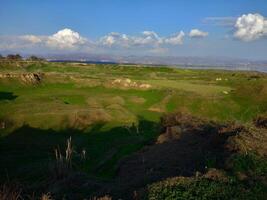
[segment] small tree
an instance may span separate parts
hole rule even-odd
[[[15,60],[22,60],[22,56],[21,56],[18,54],[15,55]]]
[[[44,61],[45,59],[32,55],[33,56],[31,56],[26,60],[31,61]]]
[[[10,60],[22,60],[22,58],[19,54],[13,55],[14,54],[9,54],[8,56],[7,54],[7,59]]]

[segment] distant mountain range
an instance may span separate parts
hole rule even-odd
[[[95,55],[79,54],[57,55],[45,55],[46,58],[51,61],[71,61],[93,63],[112,63],[131,64],[135,64],[158,65],[170,65],[179,67],[190,68],[217,68],[235,70],[247,70],[267,72],[267,61],[259,61],[244,59],[229,58],[207,57],[186,57],[164,56],[129,56]]]
[[[253,60],[236,58],[220,57],[204,57],[166,56],[137,56],[133,55],[129,56],[107,55],[101,55],[81,53],[75,53],[71,54],[41,54],[36,56],[43,57],[50,61],[70,61],[74,62],[97,63],[109,63],[132,64],[159,65],[171,65],[175,67],[192,68],[216,68],[234,70],[246,70],[267,72],[267,60]],[[29,55],[25,54],[24,57],[28,57]],[[5,52],[3,55],[7,54]]]

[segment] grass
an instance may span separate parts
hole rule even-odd
[[[43,130],[26,126],[16,130],[16,131],[9,135],[4,137],[1,141],[0,158],[1,163],[5,163],[5,165],[0,168],[1,174],[5,174],[9,177],[21,180],[28,180],[36,176],[36,174],[40,173],[40,165],[47,165],[54,157],[54,150],[59,145],[63,149],[64,149],[66,138],[72,136],[75,151],[79,152],[84,148],[88,154],[88,159],[83,163],[79,164],[79,168],[92,175],[107,178],[112,178],[116,170],[116,163],[123,157],[136,151],[154,138],[158,131],[157,126],[152,122],[144,120],[139,120],[139,127],[141,134],[136,133],[135,129],[130,128],[130,131],[124,127],[106,128],[102,127],[106,124],[101,124],[97,125],[86,132],[82,131],[68,129],[60,131],[49,130]],[[44,171],[44,175],[48,173],[48,171]],[[40,178],[44,178],[45,176],[39,176]],[[113,152],[111,156],[109,152]],[[18,164],[23,167],[24,168],[19,167]]]
[[[19,78],[0,79],[0,122],[5,122],[9,125],[4,129],[0,129],[0,172],[7,175],[0,176],[2,180],[8,177],[30,183],[39,181],[46,178],[49,172],[39,168],[54,160],[53,149],[59,145],[64,146],[64,141],[71,135],[73,139],[74,147],[78,150],[85,148],[89,158],[84,162],[78,164],[77,168],[91,176],[103,179],[110,179],[115,176],[119,160],[137,151],[154,140],[159,134],[158,122],[162,113],[177,111],[187,111],[199,116],[218,121],[226,121],[230,120],[244,122],[249,122],[257,115],[267,112],[267,78],[265,74],[258,78],[251,78],[253,72],[233,72],[213,70],[191,70],[160,67],[111,65],[87,65],[64,63],[40,63],[19,67],[1,67],[0,73],[18,73],[41,72],[46,74],[39,85],[24,84]],[[118,78],[128,78],[137,82],[150,84],[153,88],[146,90],[135,88],[118,88],[111,86],[111,82]],[[224,186],[220,183],[213,183],[209,186],[204,182],[194,182],[196,188],[200,183],[201,187],[213,187],[218,192],[220,187],[225,187],[226,191],[230,190],[230,186]],[[140,133],[136,132],[132,125],[139,126]],[[239,192],[239,185],[232,186]],[[219,76],[223,81],[215,81]],[[193,189],[188,197],[192,198]],[[184,194],[181,191],[174,195]],[[211,196],[216,194],[206,194]]]
[[[215,85],[216,84],[211,84],[201,83],[203,84],[196,83],[192,83],[189,81],[181,80],[183,81],[167,80],[151,80],[147,82],[151,84],[151,85],[155,85],[157,87],[169,89],[173,89],[185,91],[194,93],[198,95],[208,96],[212,96],[217,95],[221,93],[221,94],[225,91],[229,92],[231,89],[230,87]]]

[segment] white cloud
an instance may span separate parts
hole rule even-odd
[[[142,36],[140,37],[135,37],[133,40],[134,44],[137,45],[152,45],[152,46],[161,44],[162,42],[162,38],[158,36],[158,34],[153,31],[143,31]]]
[[[32,37],[28,37],[28,35],[26,36],[0,36],[0,50],[10,50],[23,49],[27,49],[35,47],[37,43],[38,44],[42,42],[42,41],[36,38]]]
[[[185,35],[183,31],[172,36],[164,38],[165,37],[160,37],[158,34],[153,31],[143,31],[141,35],[137,36],[130,36],[125,34],[115,33],[113,32],[99,39],[99,44],[110,47],[113,46],[123,47],[132,48],[140,46],[143,47],[156,47],[162,45],[179,45],[183,44],[183,39]]]
[[[202,31],[198,29],[192,29],[189,34],[190,37],[193,38],[202,38],[208,36],[209,33],[207,32]]]
[[[130,42],[130,38],[125,34],[121,34],[116,32],[112,32],[107,35],[101,38],[100,38],[99,42],[101,45],[108,46],[110,47],[115,45],[127,47],[129,45],[128,43]]]
[[[29,42],[34,44],[41,43],[42,42],[42,38],[40,36],[30,35],[24,35],[20,37],[21,39]]]
[[[115,38],[118,38],[112,34],[108,34],[110,35],[104,36],[101,40],[101,41],[103,44],[104,45],[111,46],[115,44],[116,40]]]
[[[61,30],[51,36],[49,36],[46,42],[46,44],[48,47],[60,49],[73,49],[80,46],[81,45],[85,44],[87,40],[79,35],[79,33],[67,28],[62,30]]]
[[[9,49],[23,49],[31,51],[39,50],[42,51],[47,52],[55,50],[65,51],[69,51],[78,50],[82,52],[96,51],[94,52],[120,51],[124,52],[126,50],[130,52],[141,51],[153,53],[157,53],[161,54],[168,51],[168,49],[171,46],[182,45],[185,35],[184,31],[181,31],[168,37],[159,36],[156,32],[152,31],[144,31],[137,35],[129,35],[113,32],[110,33],[105,36],[100,38],[95,41],[90,41],[89,39],[82,37],[79,33],[74,31],[70,29],[64,29],[59,31],[52,35],[33,35],[31,34],[19,36],[8,36],[6,37],[0,36],[0,49],[8,50]]]
[[[234,34],[235,37],[243,41],[251,41],[256,40],[262,37],[267,36],[267,19],[261,15],[259,14],[246,14],[248,15],[243,15],[237,19],[235,26],[236,30],[236,31]]]
[[[79,47],[85,46],[86,43],[88,46],[92,46],[92,42],[91,44],[86,38],[80,36],[78,32],[74,32],[73,30],[69,29],[62,29],[64,30],[60,30],[56,33],[50,36],[42,36],[34,35],[28,34],[30,35],[14,36],[10,36],[6,37],[2,36],[0,38],[0,48],[3,49],[16,49],[27,48],[29,49],[38,47],[41,48],[46,48],[46,47],[63,50],[71,50],[76,49]]]
[[[155,32],[151,31],[145,31],[139,36],[129,36],[125,34],[122,34],[114,32],[110,33],[107,35],[101,38],[100,37],[99,43],[102,45],[111,47],[112,46],[118,46],[130,48],[130,47],[141,46],[150,46],[159,45],[157,44],[161,43],[161,39]]]
[[[177,34],[164,39],[164,42],[167,44],[175,45],[179,45],[183,44],[183,41],[185,34],[183,31],[180,31],[180,33],[177,33]]]

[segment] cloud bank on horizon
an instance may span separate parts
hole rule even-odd
[[[125,51],[130,50],[134,50],[147,52],[155,54],[163,54],[172,48],[183,45],[185,39],[192,40],[193,45],[196,40],[202,40],[213,34],[211,33],[194,27],[190,32],[186,33],[182,30],[168,36],[164,37],[153,31],[144,31],[137,35],[130,35],[122,33],[114,32],[109,33],[95,40],[82,36],[77,32],[69,28],[65,28],[51,35],[33,35],[33,34],[13,36],[0,36],[0,50],[34,49],[38,49],[55,50],[65,52],[77,51],[84,52],[92,52],[90,51],[101,52],[110,51],[114,49]],[[206,23],[212,21],[217,23],[217,25],[232,27],[233,31],[230,38],[238,40],[242,42],[252,42],[258,40],[267,38],[267,18],[260,14],[256,13],[253,14],[249,13],[236,18],[230,17],[209,17],[205,19]]]
[[[119,46],[128,48],[140,46],[149,46],[153,47],[163,45],[169,44],[170,45],[182,45],[183,43],[183,39],[185,35],[186,34],[182,31],[171,36],[164,38],[165,37],[160,37],[156,32],[152,31],[143,31],[141,35],[139,36],[131,36],[124,34],[113,32],[103,37],[97,42],[98,44],[111,47],[112,46]]]

